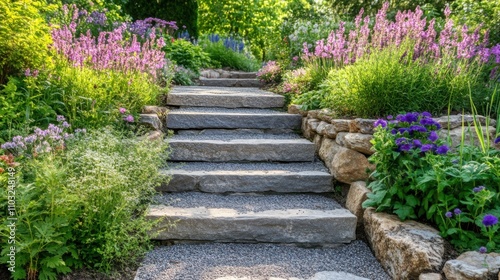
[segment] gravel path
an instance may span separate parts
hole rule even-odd
[[[334,248],[317,248],[311,249],[285,245],[261,244],[240,244],[224,243],[202,244],[181,244],[165,247],[156,248],[147,255],[136,275],[136,280],[211,280],[227,276],[247,277],[253,280],[266,280],[270,277],[290,278],[295,277],[306,279],[321,271],[340,271],[350,273],[357,276],[375,280],[381,280],[390,279],[376,260],[365,243],[357,240],[348,245],[344,245]]]
[[[280,170],[293,172],[312,171],[316,171],[329,172],[322,162],[319,161],[315,162],[284,163],[263,163],[259,162],[251,163],[220,163],[200,162],[178,163],[169,163],[169,169],[179,169],[193,171],[256,171],[273,171]]]
[[[215,208],[227,208],[234,209],[241,213],[245,213],[250,211],[255,212],[260,212],[270,210],[305,209],[322,210],[334,210],[342,207],[333,199],[317,194],[288,194],[268,195],[246,194],[237,194],[229,195],[193,192],[186,192],[182,193],[172,193],[156,196],[155,203],[182,208],[194,208],[198,207]]]

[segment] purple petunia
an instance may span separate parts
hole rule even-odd
[[[400,150],[403,151],[407,151],[411,150],[412,146],[411,144],[404,144],[400,146]]]
[[[417,139],[413,140],[413,145],[418,148],[420,148],[422,145],[421,141]]]
[[[498,222],[498,218],[495,216],[490,214],[486,214],[484,217],[482,222],[484,226],[488,227],[491,226],[496,225]]]
[[[436,153],[441,155],[445,154],[449,151],[449,147],[446,145],[441,145],[443,146],[439,146],[436,150]]]

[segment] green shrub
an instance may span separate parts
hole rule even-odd
[[[34,134],[27,137],[14,138],[13,142],[3,148],[12,148],[12,143],[23,144],[25,148],[15,150],[19,164],[12,164],[12,160],[5,156],[0,157],[0,182],[4,181],[8,171],[15,170],[16,174],[15,222],[16,230],[15,240],[16,264],[14,275],[15,279],[56,279],[56,274],[66,273],[83,266],[108,272],[118,267],[132,264],[142,256],[149,247],[149,233],[154,223],[145,219],[144,214],[155,188],[162,179],[157,170],[165,161],[165,143],[161,140],[154,141],[138,138],[133,135],[119,133],[108,128],[91,132],[87,134],[64,134],[64,130],[67,125],[61,118],[59,127],[51,125],[45,132],[39,129]],[[13,245],[6,242],[10,234],[7,217],[3,213],[0,217],[0,239],[2,243],[2,263],[8,264],[10,250]],[[0,196],[0,206],[7,210],[8,196]],[[2,184],[2,192],[7,190],[7,184]],[[61,140],[51,140],[54,136],[59,136]]]
[[[166,52],[166,57],[168,58],[177,64],[191,70],[197,74],[199,74],[200,69],[203,67],[208,67],[210,64],[210,58],[203,50],[200,46],[195,45],[188,41],[182,39],[178,39],[169,44],[162,49]]]
[[[34,0],[20,1],[8,0],[0,2],[0,43],[0,85],[5,83],[8,76],[21,74],[26,68],[31,68],[32,70],[50,66],[51,62],[48,46],[51,44],[50,30],[44,18],[44,13],[54,8],[54,5],[47,5],[46,1],[40,0]]]
[[[222,38],[216,41],[206,40],[200,42],[200,45],[210,58],[211,62],[214,67],[225,67],[237,70],[246,71],[257,71],[260,65],[258,61],[249,53],[244,53],[243,46],[240,51],[224,45],[224,41],[230,38]],[[237,44],[243,44],[241,41]]]
[[[483,31],[488,30],[489,32],[489,38],[492,45],[500,43],[500,2],[487,0],[458,0],[452,2],[452,17],[458,24],[462,25],[464,24],[473,29],[480,27]]]
[[[395,114],[406,111],[428,111],[432,113],[444,113],[449,108],[460,111],[464,108],[469,108],[469,84],[474,94],[474,99],[482,107],[485,103],[486,97],[492,91],[488,88],[481,64],[468,61],[459,61],[444,57],[441,62],[429,63],[419,60],[413,60],[411,53],[403,52],[403,48],[398,50],[387,48],[381,51],[376,51],[369,56],[345,67],[331,70],[321,87],[325,98],[320,106],[330,108],[340,115],[347,115],[363,117],[369,117]]]
[[[373,206],[378,211],[393,213],[403,220],[410,218],[430,222],[437,226],[442,236],[447,238],[459,251],[468,250],[479,250],[499,251],[500,235],[497,234],[499,227],[491,216],[500,217],[500,151],[491,149],[482,150],[463,142],[457,153],[451,152],[445,142],[439,139],[436,132],[440,129],[439,123],[432,120],[429,113],[410,113],[397,116],[395,121],[390,116],[387,120],[378,120],[375,124],[377,128],[372,142],[375,153],[369,160],[376,165],[376,171],[370,175],[375,180],[368,185],[372,191],[363,207]]]
[[[198,0],[161,0],[157,1],[143,0],[128,0],[124,7],[125,12],[132,16],[133,20],[144,19],[150,17],[154,17],[170,21],[175,21],[178,27],[186,26],[186,29],[193,38],[197,38],[199,33],[198,28]]]

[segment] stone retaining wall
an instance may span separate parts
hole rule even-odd
[[[302,114],[302,131],[304,136],[313,141],[316,145],[316,150],[319,156],[325,163],[337,181],[344,183],[350,184],[357,181],[363,181],[367,179],[371,170],[376,167],[368,162],[368,157],[373,154],[371,141],[373,137],[373,124],[377,119],[364,119],[360,118],[352,119],[333,119],[329,110],[318,110],[302,111],[298,105],[291,105],[288,109],[289,113]],[[470,115],[452,115],[435,118],[443,128],[439,131],[440,138],[450,137],[452,143],[452,147],[458,146],[461,140],[463,128],[462,121],[465,123],[465,139],[466,143],[478,143],[476,133],[473,127],[473,117]],[[481,116],[477,118],[481,122],[483,133],[488,130],[492,144],[495,134],[495,127],[496,123],[493,119],[488,128],[485,127],[486,119]]]

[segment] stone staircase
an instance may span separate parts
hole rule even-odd
[[[283,96],[250,87],[237,87],[239,78],[226,78],[234,81],[221,83],[232,87],[201,86],[187,87],[175,87],[169,95],[167,104],[178,108],[170,111],[167,117],[166,127],[176,132],[169,140],[171,150],[169,168],[165,173],[171,175],[171,181],[158,189],[165,195],[158,197],[156,204],[150,206],[148,217],[152,219],[161,219],[157,229],[162,230],[157,239],[171,241],[183,241],[289,243],[304,245],[326,245],[348,243],[355,239],[356,217],[326,195],[333,190],[332,177],[322,163],[316,159],[314,144],[295,133],[300,129],[301,116],[281,112],[284,102]]]

